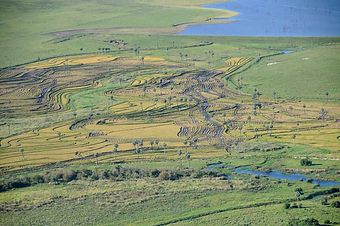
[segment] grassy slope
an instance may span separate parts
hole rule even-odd
[[[0,18],[1,22],[0,45],[1,52],[0,57],[0,67],[12,65],[36,59],[40,57],[69,53],[71,51],[78,50],[81,46],[73,46],[70,50],[68,46],[56,45],[48,41],[53,37],[45,34],[52,32],[77,29],[89,29],[123,27],[147,27],[145,28],[160,27],[171,29],[173,24],[189,22],[200,22],[212,17],[225,16],[231,16],[229,12],[217,10],[205,9],[196,7],[203,2],[196,0],[186,1],[188,6],[179,8],[177,4],[181,5],[180,0],[172,5],[163,6],[147,3],[141,3],[135,0],[124,1],[122,0],[112,1],[104,0],[99,3],[93,0],[85,1],[78,0],[70,2],[65,0],[58,1],[46,0],[48,1],[36,0],[0,0]],[[96,46],[92,51],[97,50],[98,46]]]
[[[229,56],[255,56],[259,54],[268,54],[294,46],[304,47],[306,50],[292,54],[265,60],[244,74],[244,81],[249,84],[245,91],[251,92],[256,85],[261,84],[258,88],[265,94],[270,96],[274,88],[281,97],[321,98],[325,91],[329,91],[332,99],[339,98],[337,67],[339,49],[332,47],[310,47],[322,45],[328,42],[339,42],[339,39],[307,39],[193,37],[142,35],[114,35],[110,33],[84,36],[56,44],[45,42],[53,37],[41,34],[50,32],[71,29],[100,28],[108,28],[116,26],[137,27],[170,27],[175,23],[204,20],[209,17],[220,15],[221,11],[211,11],[195,8],[199,5],[212,0],[198,0],[182,1],[156,0],[139,3],[133,0],[125,1],[103,1],[100,5],[95,1],[56,1],[18,0],[14,1],[0,0],[1,7],[0,66],[11,65],[53,55],[77,52],[82,46],[87,51],[95,51],[104,45],[106,40],[113,38],[122,38],[132,46],[150,47],[154,48],[158,41],[160,46],[171,46],[174,40],[177,46],[194,44],[203,41],[213,41],[215,45],[199,48],[170,50],[144,51],[141,53],[162,56],[174,60],[179,60],[179,52],[189,53],[189,58],[198,58],[202,60],[197,63],[203,67],[217,67],[223,64],[225,58]],[[14,190],[1,194],[1,203],[20,201],[25,203],[55,200],[53,204],[28,210],[8,213],[0,212],[0,224],[6,225],[25,224],[43,225],[58,224],[84,224],[99,223],[104,225],[113,224],[121,225],[130,224],[149,225],[213,210],[263,202],[274,199],[294,198],[294,188],[300,186],[310,191],[312,185],[298,182],[291,187],[285,185],[276,185],[274,180],[269,181],[271,186],[259,192],[237,189],[230,191],[222,190],[226,185],[224,181],[190,180],[172,182],[135,180],[119,183],[103,181],[95,182],[80,181],[76,183],[57,186],[44,184],[28,188]],[[325,220],[340,221],[335,209],[320,205],[320,200],[304,201],[302,209],[283,210],[282,204],[263,207],[232,211],[211,215],[191,221],[179,222],[178,225],[185,223],[193,225],[232,225],[252,222],[262,225],[272,225],[270,221],[275,212],[275,224],[286,224],[289,218],[313,216],[322,222]],[[233,155],[227,160],[233,165],[252,164],[263,161],[267,155],[276,156],[275,161],[265,162],[264,167],[287,168],[300,168],[298,156],[316,156],[329,154],[327,150],[311,149],[299,146],[281,157],[274,153],[249,153]],[[103,87],[74,94],[73,98],[81,97],[76,107],[81,109],[97,105],[89,97],[94,94],[97,100],[107,101],[99,94],[109,86]],[[133,166],[139,168],[177,168],[178,162],[136,162]],[[326,167],[336,168],[334,161],[312,160],[318,164],[311,168]],[[213,64],[209,66],[204,51],[212,50],[216,53]],[[193,161],[192,167],[203,167],[205,161]],[[301,75],[306,82],[297,83],[294,79]],[[267,63],[280,60],[282,63],[268,67]],[[250,176],[243,176],[244,181],[250,181]],[[334,179],[335,172],[325,178]],[[143,10],[148,10],[149,14],[146,18]],[[176,8],[171,6],[185,6],[189,8]],[[311,60],[302,61],[305,56]],[[271,46],[277,50],[271,50],[267,46]],[[307,83],[310,88],[304,90]],[[78,198],[86,194],[86,198]],[[258,217],[260,211],[262,218]]]
[[[329,91],[329,99],[338,100],[340,97],[340,79],[339,75],[340,67],[340,49],[338,45],[332,45],[330,46],[322,46],[300,51],[295,53],[268,58],[265,59],[256,66],[242,74],[245,83],[249,85],[245,90],[250,92],[256,87],[267,96],[271,96],[274,90],[280,96],[286,98],[293,98],[314,99],[318,98],[325,99],[326,97],[325,93]],[[274,65],[267,65],[272,63],[278,63]]]
[[[117,182],[103,181],[79,181],[66,185],[38,185],[34,187],[6,192],[6,196],[1,197],[3,201],[21,200],[21,205],[34,206],[47,200],[51,200],[53,204],[24,211],[0,214],[1,223],[6,225],[31,223],[35,225],[42,225],[79,224],[84,225],[88,224],[105,225],[152,225],[188,217],[188,218],[218,210],[243,207],[257,203],[264,203],[295,198],[294,189],[300,185],[307,193],[315,191],[309,183],[302,183],[289,187],[286,183],[278,184],[272,181],[260,180],[266,186],[261,190],[244,189],[228,190],[229,181],[205,179],[193,180],[183,180],[174,182],[168,181],[160,181],[156,179],[148,180],[137,180]],[[191,220],[179,221],[178,225],[188,224],[193,225],[207,225],[209,221],[215,225],[232,225],[252,222],[256,225],[262,225],[270,223],[274,225],[286,225],[288,220],[294,217],[309,217],[312,210],[314,216],[323,222],[325,220],[338,221],[336,209],[321,205],[319,200],[303,201],[302,205],[306,208],[300,209],[283,210],[283,204],[227,211],[221,213],[208,215]],[[276,214],[275,221],[271,222],[272,213]],[[259,210],[265,217],[256,216]],[[323,216],[322,211],[328,212]],[[34,203],[30,198],[35,199]],[[238,186],[243,187],[242,183]]]

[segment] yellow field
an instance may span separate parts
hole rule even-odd
[[[103,62],[113,61],[117,59],[117,57],[114,57],[110,55],[79,55],[81,56],[76,56],[64,57],[54,58],[47,60],[41,61],[34,63],[26,65],[27,70],[28,69],[41,69],[53,67],[67,66],[71,66],[85,64],[93,64]]]
[[[14,102],[4,102],[7,108],[12,107],[14,113],[31,113],[35,106],[45,106],[45,111],[50,112],[54,109],[58,110],[61,118],[65,114],[70,114],[70,95],[84,90],[91,91],[99,90],[101,97],[108,99],[100,110],[87,107],[84,101],[84,109],[72,109],[76,111],[87,112],[80,117],[17,134],[1,140],[0,155],[0,166],[4,170],[35,166],[62,161],[70,161],[70,163],[93,161],[94,153],[99,153],[99,161],[139,161],[143,159],[157,160],[162,159],[176,159],[178,149],[192,151],[192,158],[200,158],[225,156],[224,146],[236,139],[247,141],[254,140],[308,145],[329,150],[333,158],[338,158],[340,127],[334,120],[340,116],[340,107],[333,103],[321,104],[328,114],[324,120],[317,119],[320,113],[320,103],[316,102],[302,103],[294,101],[274,102],[268,98],[261,97],[261,102],[265,104],[253,115],[253,103],[250,95],[243,95],[225,86],[223,77],[237,70],[250,62],[253,58],[235,57],[227,59],[224,67],[218,70],[223,71],[223,76],[215,76],[206,72],[197,71],[181,74],[177,72],[163,73],[144,73],[141,59],[136,57],[116,58],[106,55],[71,56],[67,59],[58,58],[27,65],[26,69],[44,69],[44,73],[51,73],[52,79],[47,83],[48,76],[42,73],[40,82],[45,88],[38,88],[34,81],[10,93],[14,85],[3,85],[5,91],[0,100],[12,99]],[[116,75],[104,78],[93,74],[108,74],[108,64],[119,73],[124,73],[128,69],[135,72],[122,88],[107,89],[107,85],[117,82]],[[171,66],[175,64],[160,57],[146,56],[144,60],[148,67]],[[67,64],[78,65],[72,72],[56,71],[47,69]],[[136,140],[144,140],[143,154],[135,153],[135,147],[132,143]],[[190,147],[183,141],[197,139],[199,148]],[[80,64],[93,64],[97,66],[83,71]],[[35,98],[39,93],[45,93],[41,98],[42,103],[38,104]],[[114,144],[119,144],[119,153],[113,153]],[[20,81],[16,75],[11,75],[14,83]],[[149,143],[158,139],[158,145]],[[91,92],[83,98],[91,98]],[[14,96],[22,98],[15,101]],[[235,103],[240,107],[237,111]],[[26,71],[20,71],[22,76]],[[75,103],[81,100],[73,99]]]

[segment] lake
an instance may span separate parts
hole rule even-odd
[[[296,37],[315,36],[319,37],[326,36],[340,36],[340,0],[233,0],[228,2],[205,5],[202,7],[221,9],[226,9],[237,12],[240,14],[228,19],[237,21],[229,23],[221,24],[200,24],[188,26],[184,31],[179,33],[182,35],[201,35],[224,36],[289,36]],[[220,20],[224,18],[216,18]]]

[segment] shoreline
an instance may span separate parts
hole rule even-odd
[[[206,21],[202,23],[187,23],[186,26],[176,35],[191,36],[202,36],[225,37],[286,37],[307,38],[340,37],[340,34],[336,26],[329,26],[325,29],[319,29],[319,27],[323,27],[323,25],[327,25],[327,21],[331,21],[335,19],[337,14],[331,14],[327,15],[323,14],[319,15],[315,15],[312,11],[307,12],[307,16],[311,16],[317,21],[323,18],[323,22],[316,23],[309,19],[303,20],[295,24],[291,20],[293,19],[287,19],[286,16],[282,16],[279,12],[287,10],[288,5],[281,5],[274,1],[269,1],[268,4],[269,9],[265,11],[262,6],[258,7],[260,3],[266,3],[261,1],[235,1],[225,0],[212,3],[201,5],[202,9],[220,10],[234,13],[234,15],[227,17],[218,17],[210,18]],[[301,9],[300,4],[291,3],[290,10],[295,9],[287,13],[294,19],[298,18],[300,14],[297,9]],[[212,24],[231,24],[227,26],[205,26]],[[237,21],[243,22],[236,25],[232,23]],[[242,13],[242,18],[238,16]],[[212,23],[209,21],[215,21]],[[288,26],[287,24],[293,24]]]

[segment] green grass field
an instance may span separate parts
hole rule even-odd
[[[335,206],[339,200],[339,184],[324,187],[313,184],[313,179],[340,182],[339,127],[340,109],[339,50],[340,38],[203,37],[175,35],[183,28],[183,24],[207,23],[207,19],[217,17],[230,17],[237,12],[204,9],[199,6],[216,0],[178,0],[78,1],[1,0],[0,5],[0,174],[0,225],[251,225],[295,225],[293,221],[314,218],[322,225],[339,225],[340,216]],[[310,181],[289,180],[236,173],[238,166],[264,172],[279,171],[288,174],[304,174]],[[283,55],[284,49],[293,52]],[[292,206],[285,209],[285,203]]]

